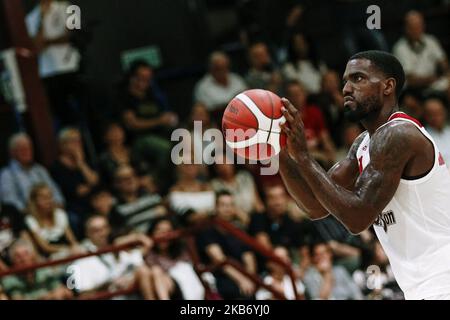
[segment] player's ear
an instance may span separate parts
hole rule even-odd
[[[387,96],[393,94],[395,91],[396,84],[396,80],[393,78],[387,78],[384,83],[384,87],[383,94]]]

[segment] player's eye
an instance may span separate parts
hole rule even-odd
[[[355,78],[355,82],[359,82],[363,80],[363,77],[359,75],[358,74]]]

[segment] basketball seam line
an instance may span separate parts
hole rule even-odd
[[[269,139],[273,121],[273,104],[272,106],[272,116],[270,117],[271,119],[269,131],[260,129],[259,126],[259,120],[257,119],[258,124],[258,128],[257,132],[259,130],[267,132],[269,132],[268,136],[266,140],[266,144],[269,140]],[[258,106],[255,102],[250,96],[246,95],[248,99],[249,99],[257,106]],[[251,111],[251,109],[244,103],[247,109]]]
[[[273,121],[274,115],[274,108],[273,101],[270,94],[267,91],[265,92],[269,98],[271,104],[272,110],[272,114],[270,118],[271,120],[270,125],[269,132],[266,143],[268,143],[269,140],[272,132]]]

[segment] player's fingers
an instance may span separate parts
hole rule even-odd
[[[295,108],[289,100],[285,98],[281,98],[281,100],[284,106],[293,117],[296,117],[298,115],[298,111],[297,108]]]
[[[284,107],[281,108],[282,113],[288,123],[293,124],[295,123],[295,119],[293,115],[289,113],[288,109]]]
[[[281,126],[280,127],[282,131],[283,132],[287,135],[290,135],[291,131],[291,130],[287,124],[288,123],[283,123],[279,125]]]

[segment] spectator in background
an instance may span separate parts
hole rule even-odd
[[[217,128],[217,124],[212,121],[210,113],[204,104],[200,102],[196,102],[192,108],[185,127],[188,129],[191,135],[191,142],[190,149],[183,151],[189,154],[200,155],[202,159],[200,166],[200,179],[205,180],[209,178],[209,171],[207,163],[213,163],[213,154],[203,151],[207,148],[215,147],[216,141],[209,141],[204,139],[204,135],[207,130],[213,128]]]
[[[66,11],[70,3],[66,1],[40,0],[38,5],[26,16],[26,25],[31,38],[32,38],[38,56],[39,70],[39,75],[43,80],[53,112],[59,119],[63,125],[73,124],[79,118],[79,114],[75,113],[70,100],[73,96],[79,95],[79,84],[77,80],[77,74],[79,69],[80,59],[80,54],[76,48],[71,45],[69,30],[66,26],[66,21],[68,16]]]
[[[122,235],[131,232],[136,232],[145,233],[149,228],[152,219],[158,216],[166,214],[166,210],[162,205],[160,195],[155,193],[151,194],[139,186],[139,181],[132,167],[125,165],[116,169],[114,180],[114,185],[116,193],[117,202],[112,211],[110,217],[110,222],[113,228],[114,235]]]
[[[410,11],[405,16],[405,36],[398,40],[393,48],[393,53],[399,60],[403,66],[406,75],[407,87],[418,90],[429,89],[441,91],[445,91],[448,87],[448,80],[445,76],[448,71],[448,62],[444,51],[438,41],[434,36],[425,33],[425,24],[423,16],[419,11]]]
[[[78,237],[82,238],[82,232],[85,219],[85,215],[89,209],[88,196],[90,192],[99,182],[99,176],[91,167],[87,162],[85,158],[81,135],[78,129],[68,127],[61,130],[58,138],[60,155],[50,170],[53,177],[60,187],[66,199],[66,208],[69,215],[70,224]]]
[[[269,249],[272,249],[276,246],[280,245],[290,249],[299,249],[305,243],[304,234],[300,234],[298,224],[291,219],[288,214],[288,197],[283,186],[278,185],[276,186],[268,186],[265,190],[265,196],[266,212],[262,213],[256,213],[251,216],[250,224],[248,229],[250,234],[255,237],[259,243]]]
[[[147,254],[144,258],[155,277],[154,280],[161,283],[156,288],[165,288],[164,292],[158,293],[159,297],[164,300],[171,299],[199,300],[204,299],[204,289],[193,267],[192,262],[182,240],[179,238],[173,240],[157,242]],[[153,238],[161,236],[175,230],[174,220],[168,217],[161,217],[154,220],[149,230],[148,234]]]
[[[134,243],[142,248],[137,248],[120,251],[116,253],[108,253],[97,256],[93,256],[76,261],[73,265],[78,271],[79,278],[76,279],[79,291],[85,296],[93,291],[102,289],[113,290],[127,289],[135,285],[144,299],[151,300],[158,298],[155,277],[143,261],[143,254],[148,251],[152,244],[152,240],[142,234],[133,234],[126,236],[112,239],[110,226],[106,218],[102,216],[91,216],[86,223],[86,231],[87,237],[83,242],[83,247],[90,252],[95,252],[104,248],[110,245],[124,245]]]
[[[29,238],[24,221],[24,217],[23,213],[19,212],[14,206],[8,204],[0,203],[0,272],[6,270],[10,264],[8,254],[8,250],[13,243],[15,241],[20,238],[29,239]]]
[[[236,167],[226,155],[217,155],[214,168],[217,177],[210,181],[215,192],[222,190],[226,190],[232,194],[237,208],[242,211],[248,224],[251,212],[257,212],[261,213],[264,209],[263,203],[260,197],[253,178],[251,174],[243,169],[236,172]]]
[[[106,146],[106,150],[99,156],[99,167],[102,177],[106,183],[110,184],[113,183],[113,179],[115,170],[122,165],[129,165],[133,167],[140,178],[142,184],[146,180],[150,170],[150,164],[141,157],[137,152],[133,152],[131,148],[125,143],[126,141],[125,132],[122,126],[118,123],[112,122],[106,128],[104,135],[104,142]]]
[[[324,63],[319,58],[312,44],[308,39],[304,33],[292,33],[289,43],[288,52],[288,62],[284,65],[283,70],[284,77],[289,80],[294,80],[300,82],[307,92],[314,94],[319,93],[321,86],[322,76],[327,69]]]
[[[283,80],[281,74],[272,61],[272,59],[268,48],[266,44],[261,42],[258,42],[253,44],[249,47],[248,52],[250,67],[245,79],[249,88],[256,89],[263,89],[271,91],[277,94],[281,93]]]
[[[46,184],[39,184],[34,186],[30,193],[30,198],[28,208],[28,214],[25,218],[26,224],[40,252],[46,256],[61,254],[66,254],[72,251],[77,251],[78,243],[69,224],[68,218],[66,213],[63,209],[56,207],[51,190]]]
[[[327,244],[323,243],[316,243],[311,245],[311,251],[313,266],[307,270],[304,278],[304,282],[307,290],[312,299],[329,300],[361,300],[363,296],[359,288],[345,269],[340,266],[333,266],[333,256],[331,250]]]
[[[56,203],[60,206],[64,205],[64,199],[59,188],[50,176],[47,170],[42,166],[34,162],[33,146],[30,137],[24,133],[17,133],[12,136],[9,141],[9,151],[11,159],[8,166],[1,171],[0,178],[0,192],[3,202],[11,204],[19,210],[24,211],[28,200],[30,191],[34,184],[43,183],[48,185],[54,195]]]
[[[277,263],[270,261],[267,264],[267,268],[269,272],[263,279],[264,283],[271,286],[275,289],[281,293],[289,300],[296,300],[295,293],[292,285],[292,281],[290,277],[285,268],[284,268]],[[288,249],[282,246],[276,246],[273,251],[274,254],[288,265],[293,265],[290,256]],[[272,294],[272,293],[262,288],[257,291],[256,296],[256,300],[271,300],[275,299]],[[294,280],[297,293],[299,298],[303,296],[305,292],[305,288],[302,279],[298,278]]]
[[[430,98],[425,101],[424,105],[425,113],[425,117],[427,124],[427,131],[431,135],[448,167],[450,164],[450,128],[447,122],[447,111],[442,101],[436,98]]]
[[[168,195],[169,206],[176,212],[184,222],[194,222],[209,215],[214,208],[215,195],[212,186],[208,181],[204,182],[198,180],[201,167],[201,165],[188,162],[180,164],[176,167],[177,177],[176,183],[172,186]]]
[[[340,78],[337,72],[333,70],[328,70],[323,75],[321,85],[321,90],[318,95],[314,99],[322,111],[327,128],[329,129],[331,138],[336,146],[340,147],[342,143],[342,128],[345,120],[344,111],[344,99],[342,93]]]
[[[136,153],[140,155],[147,161],[155,165],[155,171],[160,173],[158,178],[167,179],[170,161],[171,143],[169,137],[170,132],[178,123],[178,116],[174,113],[170,111],[166,100],[154,81],[154,77],[153,70],[150,65],[143,61],[139,60],[132,63],[123,86],[119,89],[118,106],[121,118],[127,131],[128,136],[134,141],[133,147]]]
[[[241,263],[247,272],[255,275],[257,270],[255,257],[251,250],[235,237],[218,229],[212,227],[199,235],[197,240],[200,251],[206,263],[220,264],[228,258],[231,258]],[[248,299],[254,295],[256,289],[254,285],[246,276],[233,266],[226,264],[217,271],[213,272],[219,294],[226,300],[231,299]],[[222,203],[222,201],[232,202],[232,196],[227,192],[222,192],[217,194],[216,201],[216,208],[215,213],[217,217],[229,222],[234,219],[232,210],[228,210]]]
[[[49,268],[41,268],[26,273],[15,275],[6,276],[0,280],[6,294],[13,300],[61,300],[73,298],[72,292],[62,283],[57,275]],[[29,266],[39,262],[38,256],[33,247],[29,242],[23,240],[19,240],[12,245],[9,251],[13,267],[18,268]]]
[[[353,273],[353,278],[355,282],[360,288],[362,292],[366,297],[367,299],[374,300],[403,300],[404,296],[396,281],[387,257],[379,241],[374,239],[371,244],[371,250],[368,251],[368,255],[362,269],[358,270]]]
[[[230,71],[230,61],[228,56],[224,52],[216,51],[210,55],[209,60],[208,73],[196,84],[194,94],[194,100],[197,102],[201,102],[206,105],[207,109],[210,111],[213,118],[217,123],[221,123],[220,119],[223,111],[231,99],[247,88],[243,79],[238,75]]]
[[[320,109],[314,105],[308,104],[307,99],[307,93],[301,84],[296,81],[291,81],[286,86],[286,96],[294,106],[300,111],[305,128],[305,133],[310,154],[323,166],[327,169],[335,162],[335,147],[325,123],[324,117]]]

